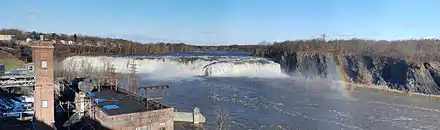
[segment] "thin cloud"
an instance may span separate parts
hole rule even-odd
[[[41,12],[40,10],[26,10],[25,13],[28,14],[37,14]]]

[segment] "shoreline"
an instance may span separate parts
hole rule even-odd
[[[310,80],[322,80],[316,82],[330,82],[343,85],[345,90],[350,91],[352,91],[351,88],[355,89],[358,88],[362,88],[374,90],[377,90],[385,92],[390,92],[399,94],[403,94],[407,95],[416,96],[430,97],[433,98],[440,99],[440,95],[427,94],[421,93],[411,92],[407,92],[399,90],[388,88],[388,86],[384,86],[369,84],[352,83],[348,82],[340,81],[328,79],[316,78],[310,78],[294,76],[291,76],[289,77],[295,80],[301,79]],[[305,81],[308,82],[310,81]]]
[[[400,94],[412,95],[419,96],[429,97],[436,98],[440,99],[440,95],[427,94],[414,92],[407,92],[399,90],[387,88],[389,87],[387,86],[369,85],[365,84],[353,83],[341,82],[335,81],[342,84],[347,88],[344,89],[346,89],[350,87],[359,88],[364,88],[378,90],[382,91],[395,93]]]

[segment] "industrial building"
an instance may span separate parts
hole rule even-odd
[[[90,95],[94,95],[89,97],[92,101],[93,107],[97,108],[90,111],[93,112],[91,119],[98,121],[104,127],[112,129],[148,130],[152,129],[159,130],[172,130],[173,128],[174,117],[173,116],[174,108],[155,102],[149,101],[151,103],[146,103],[147,100],[143,100],[142,97],[130,94],[128,92],[119,90],[117,91],[109,89],[104,89],[98,92],[89,94]],[[84,101],[84,93],[80,92],[78,96],[79,97],[76,102]]]
[[[95,86],[88,81],[81,81],[75,91],[75,100],[72,105],[76,113],[65,123],[69,126],[76,121],[86,118],[98,121],[104,127],[111,129],[169,129],[169,130],[173,129],[173,108],[160,103],[127,91],[123,89],[118,90],[115,86],[105,87],[96,91]],[[42,41],[31,44],[33,54],[36,73],[36,80],[34,93],[35,119],[43,122],[48,126],[55,127],[55,115],[54,111],[55,107],[54,99],[53,54],[53,46],[51,42],[40,42]],[[165,87],[156,87],[162,89]]]
[[[16,36],[14,35],[0,35],[0,41],[12,41],[16,40]]]
[[[31,82],[34,87],[33,100],[33,112],[32,127],[39,129],[65,129],[69,128],[74,129],[82,129],[88,127],[94,129],[134,130],[174,130],[174,121],[197,123],[204,123],[205,119],[200,113],[198,107],[194,113],[190,112],[176,112],[172,106],[163,103],[163,95],[165,89],[169,88],[169,85],[153,86],[139,86],[131,82],[126,86],[118,86],[116,74],[113,68],[108,68],[107,77],[102,80],[97,81],[93,81],[88,77],[84,75],[78,76],[73,76],[76,78],[70,79],[58,80],[59,76],[55,81],[54,72],[54,60],[53,55],[54,47],[52,42],[48,41],[33,41],[26,45],[32,46],[32,51],[33,63],[26,64],[27,76],[32,76],[31,80],[22,80]],[[2,87],[24,87],[20,80],[20,84],[3,85]],[[62,99],[55,98],[58,93],[62,93]],[[134,76],[135,70],[133,70],[130,79]],[[144,96],[140,96],[143,91]]]

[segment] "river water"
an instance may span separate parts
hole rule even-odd
[[[165,103],[173,106],[179,111],[191,111],[195,107],[199,107],[203,115],[208,119],[204,127],[208,129],[216,129],[220,126],[224,128],[237,130],[244,129],[321,129],[329,130],[338,129],[377,129],[381,130],[396,129],[400,130],[411,129],[440,129],[440,101],[435,98],[388,92],[381,90],[366,88],[355,88],[349,89],[345,86],[332,81],[317,79],[307,79],[299,77],[289,77],[282,72],[280,65],[268,59],[252,57],[247,54],[232,54],[223,52],[207,53],[180,53],[162,56],[114,57],[71,57],[64,60],[64,68],[73,71],[88,71],[77,68],[88,68],[99,69],[106,68],[104,63],[113,64],[118,73],[128,73],[130,61],[134,59],[138,67],[138,73],[141,77],[140,84],[144,86],[169,84],[170,88],[165,90]],[[333,77],[339,77],[336,71],[329,71]],[[80,67],[85,63],[89,63],[90,67]],[[337,67],[328,67],[328,69]]]
[[[218,122],[223,122],[223,128],[232,129],[400,129],[440,129],[440,119],[439,115],[440,107],[440,102],[434,98],[419,96],[400,94],[365,88],[346,89],[343,85],[323,80],[309,80],[298,78],[267,78],[225,77],[205,78],[201,77],[185,78],[165,80],[150,80],[144,77],[142,81],[142,85],[148,85],[169,84],[170,88],[166,90],[165,97],[165,103],[173,105],[179,111],[190,111],[195,107],[199,107],[202,113],[207,119],[208,123],[206,123],[205,128],[210,129],[215,129],[219,127]],[[222,121],[219,117],[223,117]]]

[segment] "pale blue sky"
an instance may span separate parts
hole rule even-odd
[[[192,44],[207,45],[230,44],[255,44],[263,40],[272,41],[279,41],[301,39],[307,39],[318,36],[322,33],[328,34],[330,38],[346,38],[355,36],[359,38],[380,39],[388,40],[393,39],[431,37],[440,35],[440,0],[37,0],[0,0],[0,11],[3,12],[0,18],[0,28],[17,28],[31,31],[34,27],[37,31],[48,32],[77,33],[91,35],[120,37],[128,39],[147,42],[154,41],[178,41]]]

